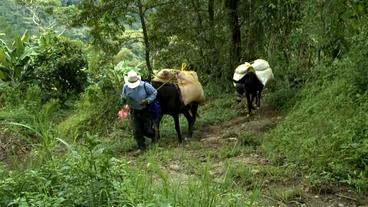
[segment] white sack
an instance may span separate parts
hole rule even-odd
[[[269,64],[266,60],[260,59],[256,59],[258,60],[253,61],[253,63],[251,64],[253,68],[257,71],[262,71],[267,69],[271,67],[270,66]]]
[[[256,74],[258,78],[265,87],[266,85],[270,80],[274,79],[274,76],[271,68],[266,69],[261,71],[255,71]]]

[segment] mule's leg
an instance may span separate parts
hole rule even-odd
[[[159,142],[158,141],[160,138],[160,123],[162,119],[163,115],[161,114],[158,120],[159,121],[156,121],[154,126],[155,128],[155,142]]]
[[[193,126],[196,120],[197,112],[199,104],[198,102],[195,102],[192,104],[191,111],[193,119],[193,124],[192,122]]]
[[[246,92],[247,104],[248,111],[248,115],[252,114],[251,113],[252,105],[251,99],[251,96],[249,92]]]
[[[153,125],[154,135],[152,139],[152,143],[154,143],[154,144],[158,142],[160,134],[159,133],[159,124],[160,120],[155,120],[157,121],[154,121]]]
[[[263,87],[261,87],[257,92],[257,107],[260,108],[260,106],[261,102],[260,104],[261,98]]]
[[[187,111],[184,111],[183,113],[187,120],[188,128],[188,134],[189,138],[191,138],[193,133],[194,118],[193,117],[189,112],[190,111],[185,110]]]
[[[252,109],[256,109],[253,104],[255,98],[257,98],[257,92],[255,93],[251,93],[250,98],[251,96],[250,100],[251,98],[250,103],[251,101],[251,107]]]
[[[261,91],[257,91],[256,102],[257,108],[260,108],[260,103],[261,95]]]
[[[193,133],[194,123],[195,125],[196,120],[197,112],[199,104],[198,102],[193,102],[190,109],[191,114],[190,115],[188,110],[187,112],[188,114],[187,116],[185,112],[184,115],[186,116],[188,123],[188,133],[190,138],[192,137]]]
[[[251,105],[252,109],[256,110],[254,109],[256,109],[254,104],[254,100],[255,102],[257,98],[257,92],[253,93],[251,93]]]
[[[182,143],[183,141],[181,134],[179,120],[179,114],[174,114],[176,115],[172,115],[174,119],[175,127],[178,137],[179,143]]]

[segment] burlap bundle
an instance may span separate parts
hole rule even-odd
[[[153,79],[152,80],[152,81],[164,83],[168,82],[169,83],[173,83],[177,84],[177,76],[180,71],[181,70],[171,69],[162,69],[156,74],[155,74]]]
[[[184,105],[186,105],[194,101],[201,103],[201,102],[205,101],[205,98],[203,89],[201,84],[198,79],[197,73],[194,71],[184,71],[173,69],[163,69],[157,73],[153,79],[153,81],[157,82],[166,83],[173,83],[177,84],[180,90],[181,94],[181,99]]]

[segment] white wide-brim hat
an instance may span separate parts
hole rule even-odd
[[[236,68],[233,76],[233,80],[235,81],[239,81],[241,79],[247,74],[248,70],[251,66],[251,64],[246,62],[246,63],[240,65]]]
[[[134,71],[129,71],[127,75],[128,76],[124,76],[124,80],[125,84],[127,84],[128,87],[132,89],[138,87],[141,81],[141,76],[139,75]]]

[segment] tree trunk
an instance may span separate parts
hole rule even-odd
[[[146,24],[144,12],[143,7],[141,0],[138,0],[139,15],[143,32],[143,35],[145,47],[145,57],[147,68],[147,69],[149,73],[148,81],[152,80],[151,79],[151,75],[153,74],[153,70],[152,67],[150,63],[150,48],[148,36]]]
[[[197,41],[197,45],[199,45],[199,54],[202,60],[201,65],[205,65],[207,59],[204,53],[203,48],[201,45],[201,42],[206,42],[206,40],[201,33],[206,30],[205,29],[203,23],[202,17],[200,13],[200,9],[198,1],[197,2],[198,4],[193,0],[191,2],[194,10],[197,16],[198,28],[196,31],[198,37],[196,41]]]
[[[240,26],[239,24],[237,10],[239,0],[225,0],[225,5],[227,12],[228,18],[228,25],[230,30],[231,36],[230,49],[229,54],[230,58],[229,63],[230,68],[227,70],[229,70],[229,74],[232,74],[236,66],[240,63],[241,57],[240,58],[241,38]]]
[[[208,71],[211,72],[211,70],[219,71],[217,67],[218,67],[219,54],[217,51],[217,49],[215,41],[215,33],[216,35],[215,28],[215,19],[214,13],[215,15],[214,8],[214,0],[208,0],[208,6],[209,26],[209,32],[210,30],[209,39],[209,46],[210,50],[209,55],[209,64]]]
[[[253,15],[254,15],[253,13],[252,0],[248,0],[248,19],[247,25],[248,29],[247,52],[248,50],[247,57],[245,57],[246,61],[249,62],[255,59],[256,59],[256,48],[255,46],[257,41],[256,38],[255,26],[254,25],[252,29]]]

